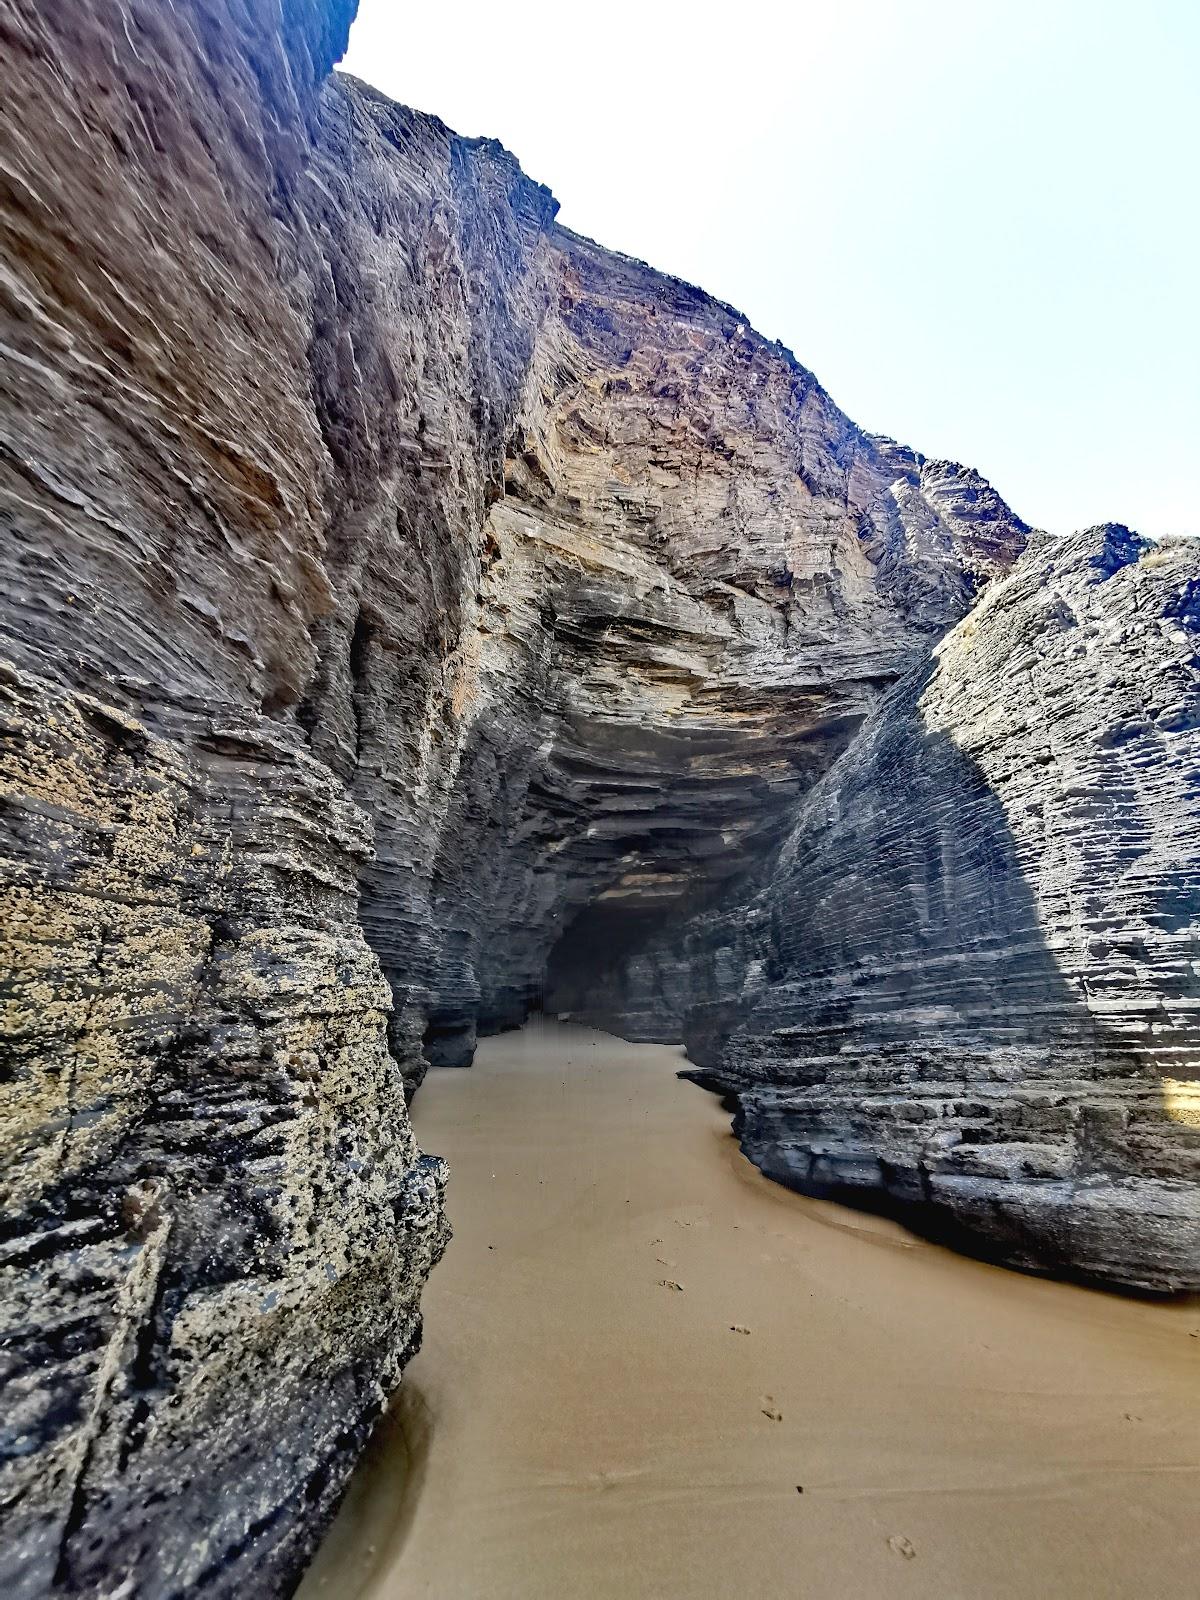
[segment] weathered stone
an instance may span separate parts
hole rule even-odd
[[[0,6],[3,100],[0,473],[3,665],[0,669],[0,848],[5,906],[3,1127],[4,1581],[11,1595],[281,1591],[299,1570],[377,1412],[420,1335],[418,1291],[444,1242],[441,1165],[416,1150],[385,1029],[392,999],[359,922],[359,874],[372,857],[372,821],[308,742],[294,709],[318,667],[317,621],[333,604],[328,542],[353,480],[334,457],[316,379],[348,344],[322,310],[335,272],[318,233],[330,201],[316,174],[322,79],[345,40],[349,6],[291,5],[285,34],[269,6],[23,5]]]
[[[1039,535],[1014,569],[878,708],[851,747],[805,800],[798,824],[750,911],[690,931],[690,956],[722,998],[700,1004],[689,1025],[691,1056],[740,1101],[739,1124],[745,1150],[775,1177],[813,1191],[912,1203],[915,1217],[1016,1264],[1075,1273],[1156,1291],[1200,1288],[1200,856],[1200,702],[1196,689],[1200,552],[1193,540],[1151,545],[1110,526],[1056,541]],[[726,950],[720,975],[706,946]]]

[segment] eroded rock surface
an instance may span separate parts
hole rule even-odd
[[[445,1243],[442,1164],[416,1150],[403,1101],[430,1063],[467,1064],[477,1033],[517,1023],[542,999],[640,1037],[680,1037],[740,1095],[746,1148],[785,1180],[914,1193],[1026,1259],[1160,1287],[1185,1281],[1195,1253],[1190,1008],[1194,1003],[1194,559],[1190,546],[1149,553],[1118,531],[1019,555],[1029,531],[979,475],[860,431],[789,353],[701,292],[571,235],[511,156],[327,72],[346,40],[350,3],[88,0],[67,7],[2,0],[0,371],[0,834],[5,902],[5,1579],[12,1593],[278,1593],[299,1572],[374,1416],[419,1338],[419,1288]],[[983,605],[930,655],[990,582]]]
[[[756,337],[727,306],[559,231],[551,255],[557,294],[540,334],[520,429],[506,464],[506,495],[488,516],[479,618],[464,647],[464,703],[457,727],[466,753],[434,881],[463,978],[444,960],[433,1023],[439,1046],[470,1043],[473,1018],[489,1026],[522,1017],[557,943],[547,1003],[579,1010],[574,989],[594,983],[597,956],[624,949],[646,929],[678,924],[691,910],[739,882],[779,844],[801,795],[845,745],[880,692],[1017,552],[1026,529],[977,475],[861,434],[785,351]],[[658,1018],[660,1037],[678,1037],[679,1017]]]
[[[1153,546],[1114,526],[1056,541],[1040,535],[1017,567],[879,707],[852,746],[809,796],[769,883],[745,913],[692,930],[693,988],[709,995],[689,1016],[690,1054],[738,1095],[743,1146],[771,1175],[818,1193],[901,1201],[927,1222],[1010,1260],[1162,1291],[1200,1284],[1200,1113],[1197,938],[1200,717],[1195,678],[1200,582],[1194,542]]]
[[[444,1241],[441,1163],[418,1152],[407,1123],[402,1075],[386,1044],[390,994],[359,921],[359,875],[372,856],[372,820],[311,745],[295,710],[320,661],[316,625],[335,603],[327,551],[352,486],[319,385],[349,345],[328,310],[335,266],[320,234],[335,203],[316,178],[320,83],[344,41],[349,7],[293,6],[283,35],[270,7],[98,5],[0,7],[4,118],[0,493],[3,635],[0,822],[4,907],[2,1577],[12,1595],[280,1592],[298,1572],[374,1417],[420,1335],[418,1292]]]

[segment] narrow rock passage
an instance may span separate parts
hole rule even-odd
[[[770,1594],[856,1600],[887,1596],[1192,1597],[1200,1564],[1200,1306],[1142,1303],[1008,1272],[958,1257],[883,1221],[796,1196],[768,1182],[740,1154],[716,1099],[677,1079],[678,1049],[630,1044],[586,1029],[542,1022],[483,1043],[471,1072],[432,1072],[414,1104],[420,1142],[450,1160],[453,1243],[425,1292],[426,1340],[302,1589],[302,1599],[625,1600]]]

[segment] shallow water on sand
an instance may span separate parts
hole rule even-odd
[[[425,1293],[426,1338],[299,1593],[303,1600],[638,1600],[705,1600],[764,1595],[839,1600],[885,1597],[1191,1600],[1200,1592],[1200,1306],[1161,1306],[1027,1277],[959,1257],[886,1221],[796,1196],[765,1180],[740,1154],[716,1098],[674,1076],[683,1063],[677,1048],[632,1045],[584,1028],[541,1022],[481,1044],[473,1070],[431,1072],[413,1107],[421,1145],[448,1158],[454,1240]]]

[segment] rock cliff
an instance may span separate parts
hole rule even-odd
[[[1024,548],[1028,531],[979,475],[860,431],[786,350],[759,337],[732,308],[563,230],[553,200],[494,142],[468,140],[330,70],[347,38],[350,0],[77,0],[72,6],[3,0],[0,331],[0,861],[4,907],[4,1576],[12,1595],[285,1592],[303,1565],[371,1423],[420,1337],[419,1288],[446,1241],[442,1164],[414,1145],[404,1099],[430,1063],[467,1064],[477,1033],[517,1023],[541,1000],[643,1037],[690,1037],[694,1058],[739,1097],[746,1149],[786,1181],[919,1199],[1016,1260],[1162,1288],[1196,1280],[1194,599],[1199,569],[1191,545],[1148,551],[1120,529]]]
[[[1197,940],[1200,710],[1195,688],[1200,591],[1194,542],[1151,545],[1116,526],[1057,540],[1038,535],[1014,570],[881,703],[849,749],[810,794],[766,885],[747,908],[687,932],[697,1004],[688,1017],[689,1053],[738,1099],[743,1148],[770,1174],[811,1192],[901,1204],[910,1218],[1008,1261],[1160,1291],[1195,1287],[1200,1277],[1200,1110]]]

